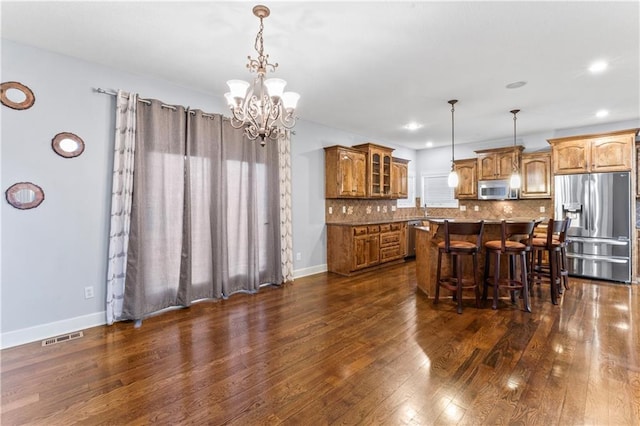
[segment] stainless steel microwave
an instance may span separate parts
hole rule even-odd
[[[514,189],[510,188],[509,180],[484,180],[478,182],[478,199],[485,200],[499,200],[518,199],[519,192],[518,189]]]

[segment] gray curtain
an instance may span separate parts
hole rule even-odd
[[[279,284],[283,282],[280,261],[278,149],[276,142],[262,147],[259,143],[246,139],[242,131],[235,129],[219,115],[206,115],[199,111],[186,111],[183,107],[167,108],[155,100],[149,105],[139,105],[136,162],[131,227],[123,312],[123,319],[141,319],[148,314],[170,306],[187,306],[194,300],[205,298],[224,298],[236,292],[257,292],[261,284]]]

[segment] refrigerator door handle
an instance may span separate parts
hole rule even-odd
[[[581,259],[596,261],[600,261],[604,262],[620,264],[626,264],[629,262],[629,258],[606,257],[596,255],[578,254],[569,254],[568,252],[567,256],[568,258]]]
[[[616,246],[625,246],[629,245],[629,240],[625,239],[621,240],[606,239],[596,238],[588,238],[576,237],[570,236],[572,237],[567,237],[568,242],[592,243],[599,243],[611,245]]]

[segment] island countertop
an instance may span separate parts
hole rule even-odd
[[[451,218],[427,218],[423,219],[429,222],[429,226],[416,226],[416,269],[417,287],[429,297],[434,297],[438,254],[438,243],[444,240],[444,220],[459,222],[474,222],[482,219]],[[501,236],[501,223],[503,219],[484,219],[485,225],[481,244],[491,240],[499,240]],[[481,285],[484,272],[485,249],[479,251],[477,278]],[[534,221],[539,224],[544,218],[503,218],[507,221]],[[443,261],[443,274],[449,274],[449,261]],[[464,264],[464,273],[471,273],[473,269],[469,259],[469,264]],[[475,236],[469,236],[465,239],[475,242]],[[504,268],[506,274],[506,264]]]

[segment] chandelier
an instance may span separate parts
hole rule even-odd
[[[230,91],[226,93],[225,97],[232,112],[231,124],[235,128],[245,128],[245,134],[251,141],[260,138],[263,147],[267,138],[276,139],[285,135],[285,131],[294,127],[296,120],[294,113],[300,94],[293,92],[283,92],[287,81],[276,78],[265,79],[268,70],[274,72],[278,65],[269,63],[269,55],[264,55],[263,36],[263,19],[271,15],[268,7],[259,4],[253,8],[253,14],[260,19],[260,26],[255,41],[254,47],[258,55],[256,60],[248,56],[249,61],[246,66],[250,72],[258,73],[252,84],[242,80],[232,80],[226,81]]]

